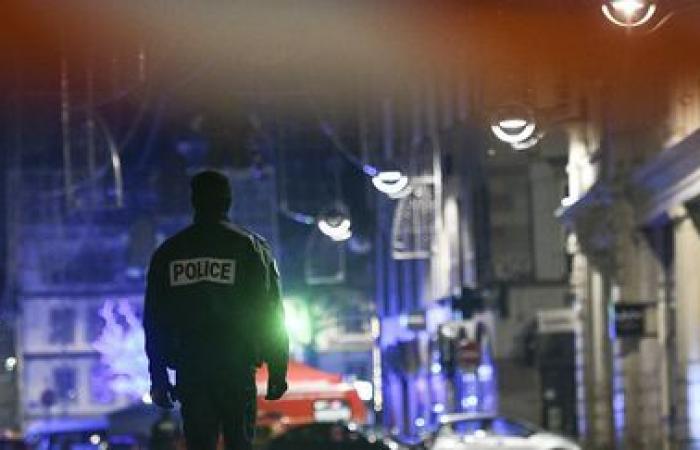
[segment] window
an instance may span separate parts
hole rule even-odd
[[[91,367],[90,376],[90,395],[92,403],[101,404],[110,404],[114,402],[116,396],[109,383],[110,374],[107,366],[101,363],[98,363]]]
[[[50,311],[49,338],[49,342],[53,344],[60,344],[64,345],[73,343],[75,339],[76,315],[74,308],[63,307],[61,308],[55,308]]]
[[[77,402],[77,375],[75,367],[65,366],[54,368],[53,374],[54,386],[57,400],[60,402]]]
[[[100,313],[101,307],[89,307],[87,314],[87,321],[86,338],[89,343],[94,343],[100,336],[104,328],[105,324],[105,320],[101,317]]]
[[[77,255],[67,261],[60,281],[63,284],[82,283],[96,284],[113,282],[116,274],[120,273],[118,266],[125,263],[120,259],[124,256],[109,242],[103,243],[95,243],[85,245],[77,250]]]

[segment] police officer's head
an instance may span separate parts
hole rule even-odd
[[[194,176],[191,181],[191,200],[196,215],[203,216],[219,216],[226,215],[231,205],[232,199],[231,190],[228,179],[225,175],[215,171],[207,170],[199,173]]]

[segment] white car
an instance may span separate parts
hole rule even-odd
[[[534,426],[497,415],[490,415],[462,413],[460,414],[448,414],[441,417],[439,427],[424,443],[424,447],[428,450],[494,450],[498,449],[509,450],[581,450],[580,446],[572,440],[540,429]]]

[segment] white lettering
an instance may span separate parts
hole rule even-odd
[[[233,285],[235,282],[235,273],[236,261],[231,259],[207,258],[192,258],[194,259],[175,260],[170,263],[170,286],[184,286],[206,281],[216,283]]]

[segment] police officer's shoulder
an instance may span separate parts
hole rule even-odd
[[[266,265],[274,261],[272,249],[265,238],[258,234],[242,226],[233,224],[229,224],[229,227],[245,239],[249,244],[254,258],[259,260]]]
[[[168,257],[172,244],[168,238],[158,246],[151,255],[151,259],[149,265],[149,272],[153,270],[161,270],[167,265]]]
[[[258,256],[265,267],[270,267],[279,278],[279,269],[271,247],[265,238],[253,232],[250,232],[252,238],[254,242],[255,251]]]
[[[271,248],[269,244],[265,238],[255,232],[249,231],[251,237],[252,237],[254,244],[258,247],[263,251],[267,252],[271,252]]]
[[[256,233],[242,226],[236,224],[230,223],[225,224],[229,230],[233,233],[246,240],[257,250],[261,248],[268,249],[270,248],[266,241],[263,237]]]
[[[172,246],[172,243],[169,238],[159,244],[154,251],[151,258],[152,262],[164,259],[165,258],[169,250]]]
[[[169,237],[164,240],[157,248],[154,253],[154,257],[157,256],[161,256],[165,257],[170,252],[175,250],[183,241],[187,241],[189,236],[193,230],[193,226],[188,226]]]

